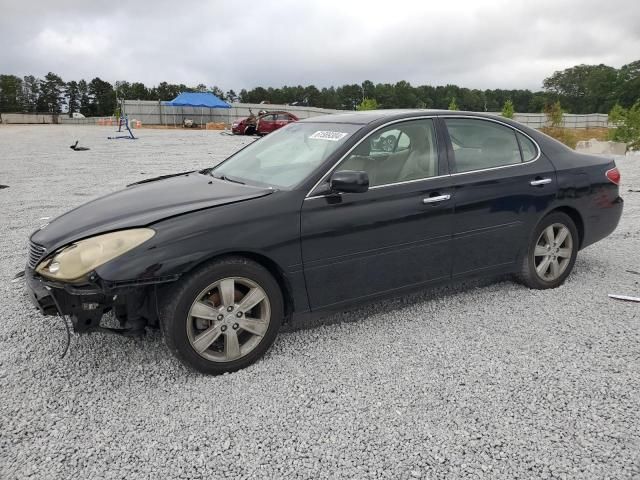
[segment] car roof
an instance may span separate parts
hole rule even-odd
[[[282,113],[285,114],[290,114],[292,113],[287,111],[281,110],[272,110],[268,111],[265,111],[267,112],[261,115],[278,114]]]
[[[498,115],[479,112],[459,111],[428,109],[390,109],[386,110],[350,111],[343,113],[323,115],[307,118],[299,121],[310,123],[324,123],[366,125],[372,125],[372,127],[392,121],[397,120],[410,119],[414,117],[427,116],[466,117],[485,118],[508,125],[528,135],[536,141],[543,151],[557,151],[564,152],[569,148],[560,142],[533,128],[513,120]]]
[[[383,110],[376,110],[349,112],[316,116],[307,118],[301,121],[305,122],[324,123],[345,123],[365,125],[371,123],[381,120],[393,120],[425,115],[442,116],[469,116],[490,118],[505,121],[503,117],[483,113],[460,111],[425,109],[387,109]]]

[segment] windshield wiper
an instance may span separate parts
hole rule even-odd
[[[194,172],[193,169],[192,171],[170,174],[162,175],[151,178],[144,179],[137,182],[136,182],[126,185],[127,187],[141,184],[148,183],[173,177],[181,176],[182,175],[186,175]]]
[[[211,174],[214,178],[223,180],[244,185],[246,183],[234,178],[232,178],[224,174],[221,174],[217,175],[213,172],[211,172]]]

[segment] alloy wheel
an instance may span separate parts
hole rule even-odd
[[[570,264],[573,251],[573,238],[568,227],[560,223],[554,223],[545,228],[541,233],[536,243],[534,253],[534,263],[537,274],[542,280],[549,281],[555,281],[561,276]]]
[[[192,348],[205,359],[216,362],[230,362],[245,356],[255,349],[267,332],[271,317],[271,308],[269,299],[262,287],[252,280],[242,277],[229,277],[216,281],[201,292],[191,306],[186,321],[187,335]]]

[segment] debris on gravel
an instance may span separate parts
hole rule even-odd
[[[640,295],[640,277],[625,270],[640,271],[640,195],[627,194],[622,222],[612,236],[580,252],[574,273],[556,290],[534,291],[503,279],[465,283],[400,297],[284,330],[264,359],[242,371],[217,377],[202,376],[186,369],[168,352],[158,331],[138,340],[100,334],[73,337],[67,357],[59,359],[66,340],[61,320],[40,315],[28,301],[21,282],[10,282],[24,266],[28,235],[48,216],[54,217],[75,206],[141,179],[213,165],[253,139],[209,131],[140,130],[136,142],[109,142],[112,128],[67,126],[0,126],[0,180],[13,186],[0,194],[0,299],[0,479],[308,478],[313,479],[372,478],[404,479],[419,478],[584,478],[640,478],[640,310],[635,303],[610,301],[608,291]],[[640,159],[629,157],[618,160],[624,188],[640,189]],[[67,147],[77,139],[92,149],[75,157]]]

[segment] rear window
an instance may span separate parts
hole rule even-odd
[[[479,119],[452,118],[444,120],[453,146],[457,172],[466,172],[522,163],[522,158],[515,130],[495,122]]]
[[[522,152],[523,160],[525,163],[532,160],[538,155],[537,149],[534,143],[527,137],[519,132],[516,133],[516,134],[520,144]]]

